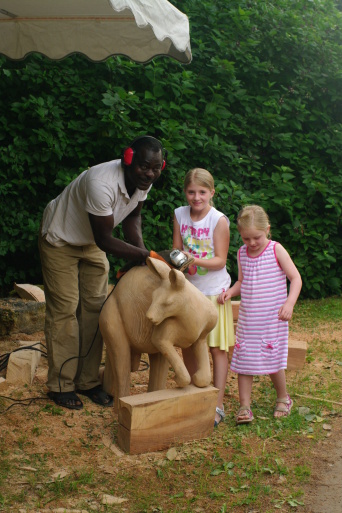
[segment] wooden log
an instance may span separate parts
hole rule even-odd
[[[289,340],[288,361],[287,370],[299,370],[303,368],[306,360],[307,344],[305,341],[295,340],[290,337]]]
[[[7,383],[14,384],[32,384],[35,374],[37,368],[40,360],[41,354],[40,350],[30,349],[24,349],[26,347],[30,347],[34,344],[37,349],[42,349],[42,348],[39,342],[33,342],[28,346],[26,341],[25,346],[23,345],[22,349],[11,353],[8,363],[6,377]]]
[[[288,355],[287,370],[299,370],[303,368],[306,360],[307,344],[305,341],[295,340],[290,337],[288,345]],[[234,347],[232,345],[229,349],[228,359],[230,363],[232,358]]]
[[[240,305],[240,301],[233,301],[232,299],[231,303],[233,312],[233,316],[234,324],[238,319],[239,309]]]
[[[233,354],[234,348],[234,346],[230,346],[229,348],[228,357],[228,361],[231,362]]]
[[[29,284],[18,284],[14,283],[14,289],[22,299],[31,300],[39,302],[45,302],[45,293],[40,287]]]
[[[233,313],[234,329],[234,335],[236,335],[236,331],[238,318],[239,313],[240,301],[231,301]],[[228,361],[231,362],[234,346],[230,346],[229,348],[228,357]]]
[[[218,389],[211,387],[199,388],[192,385],[182,388],[168,389],[126,397],[120,398],[118,418],[119,422],[118,435],[118,444],[121,449],[131,454],[136,454],[160,450],[164,449],[175,443],[204,438],[210,435],[213,431]]]
[[[291,370],[298,370],[303,368],[306,358],[307,346],[306,342],[302,341],[295,340],[290,338],[289,341],[288,368],[286,369]],[[240,301],[231,301],[233,311],[234,329],[234,333],[236,333],[237,322],[239,313]],[[228,358],[230,363],[233,354],[234,346],[230,346],[229,351]]]

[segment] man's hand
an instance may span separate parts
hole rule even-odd
[[[195,259],[192,257],[178,250],[162,250],[164,251],[157,252],[151,251],[149,256],[152,258],[158,259],[164,262],[172,269],[175,269],[185,273],[191,264],[192,265]]]
[[[140,265],[142,265],[137,262],[133,261],[131,261],[127,263],[121,268],[117,271],[116,278],[118,280],[131,269],[136,266]]]
[[[195,259],[187,254],[184,253],[178,250],[164,250],[159,252],[151,251],[150,250],[149,257],[157,259],[167,264],[171,269],[175,269],[180,271],[186,273],[188,269],[193,263]],[[141,265],[141,263],[133,261],[129,261],[117,272],[116,276],[117,280],[118,280],[132,268],[138,265]]]

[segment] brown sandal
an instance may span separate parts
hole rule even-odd
[[[244,424],[252,422],[254,418],[252,411],[246,406],[241,406],[238,411],[236,417],[236,424]]]
[[[293,405],[293,402],[289,394],[288,394],[286,398],[278,398],[276,401],[276,405],[273,414],[274,418],[279,418],[286,417],[291,414],[290,413]],[[276,415],[276,413],[280,413],[280,415]]]

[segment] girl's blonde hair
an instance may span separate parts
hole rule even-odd
[[[214,179],[210,172],[205,169],[201,168],[194,168],[189,171],[186,175],[184,181],[184,190],[186,190],[191,183],[195,184],[208,189],[211,191],[215,189]],[[212,197],[209,202],[212,207],[214,204]]]
[[[270,227],[270,223],[269,218],[267,214],[263,208],[257,205],[248,205],[243,208],[239,213],[237,219],[237,227],[239,232],[244,229],[252,228],[253,227],[258,230],[264,231],[266,234]],[[271,233],[269,230],[268,237],[269,238],[271,237]]]

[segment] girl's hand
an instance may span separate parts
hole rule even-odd
[[[220,304],[224,304],[225,301],[231,298],[231,295],[230,290],[229,288],[226,292],[223,288],[223,290],[219,296],[218,295],[217,302]]]
[[[286,301],[279,310],[278,312],[278,316],[279,320],[288,321],[292,318],[292,315],[294,306],[287,301]]]

